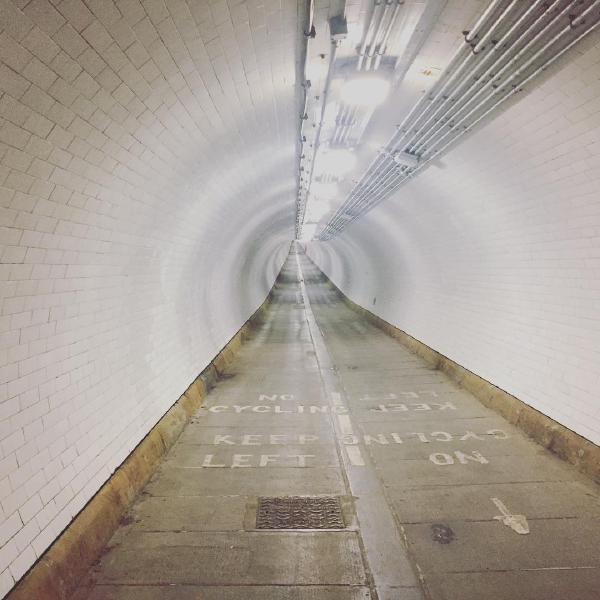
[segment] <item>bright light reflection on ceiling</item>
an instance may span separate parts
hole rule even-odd
[[[327,200],[332,199],[336,196],[338,192],[338,188],[337,184],[333,183],[328,183],[316,182],[311,185],[311,197],[313,195],[322,200]]]
[[[325,202],[313,202],[308,206],[307,213],[305,219],[309,222],[319,222],[325,215],[329,213],[330,209],[329,203]]]
[[[375,107],[384,102],[388,95],[390,90],[390,83],[386,80],[381,78],[367,77],[360,77],[346,81],[342,86],[340,90],[340,96],[342,101],[347,104],[354,106]]]
[[[302,228],[301,241],[311,241],[316,233],[317,227],[317,223],[305,223]]]
[[[344,148],[321,153],[318,158],[318,167],[320,172],[329,174],[333,176],[340,177],[344,176],[355,168],[357,160],[354,153]]]

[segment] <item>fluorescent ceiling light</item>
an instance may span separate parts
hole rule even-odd
[[[308,61],[307,65],[306,74],[307,79],[311,80],[312,83],[316,83],[320,79],[324,79],[327,75],[329,67],[329,62],[322,59],[320,60],[314,60]]]
[[[316,223],[304,223],[302,227],[301,235],[300,240],[303,241],[311,241],[313,238],[316,232],[318,224]]]
[[[353,170],[357,162],[355,154],[346,149],[340,149],[338,150],[331,150],[319,155],[318,162],[319,172],[331,174],[333,176],[341,177]]]
[[[328,200],[334,198],[338,192],[338,188],[337,184],[333,183],[326,183],[316,182],[312,184],[310,191],[312,197],[313,195],[322,200]]]
[[[383,78],[365,77],[358,77],[346,81],[342,86],[340,92],[340,96],[343,102],[349,105],[355,105],[369,107],[375,107],[384,102],[389,92],[390,86],[389,82]]]
[[[328,202],[316,202],[314,201],[309,203],[307,208],[306,215],[306,220],[313,222],[318,222],[326,215],[330,212],[331,208]]]

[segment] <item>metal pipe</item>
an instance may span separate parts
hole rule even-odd
[[[502,12],[500,16],[486,32],[472,49],[473,54],[478,54],[483,49],[486,42],[496,30],[498,26],[506,16],[512,9],[519,0],[513,0]]]
[[[347,109],[346,105],[340,104],[337,117],[336,118],[336,122],[334,131],[332,137],[332,142],[337,144],[337,141],[341,127],[343,126],[345,112]]]
[[[339,210],[339,215],[337,211],[332,220],[332,222],[339,219],[347,210],[351,210],[361,201],[364,196],[372,191],[374,186],[378,185],[378,180],[373,179],[366,186],[360,186],[362,189],[355,188],[353,191],[354,195],[351,202],[345,203]],[[390,176],[392,169],[388,168],[386,172],[382,174],[382,177],[386,179]]]
[[[515,70],[505,81],[502,89],[518,76],[550,47],[564,35],[573,29],[571,22],[565,27],[540,49],[536,52],[522,65]],[[441,136],[436,143],[446,138],[454,129],[460,125],[485,104],[489,100],[493,98],[498,92],[493,89],[484,99],[480,101],[463,117],[459,121],[454,123],[451,129]],[[493,79],[488,82],[470,99],[460,108],[454,116],[454,119],[469,106],[478,97],[493,84],[495,80]],[[573,0],[572,4],[568,6],[543,29],[535,38],[539,38],[541,34],[544,30],[548,29],[551,24],[571,8],[572,5],[580,0]],[[501,76],[520,56],[515,56],[500,72],[497,76]],[[584,18],[592,9],[596,7],[597,1],[586,9],[579,17]],[[518,53],[522,55],[531,44],[529,44]],[[440,133],[439,129],[436,134]]]
[[[390,12],[392,12],[391,7],[393,0],[385,0],[381,17],[378,22],[367,50],[365,59],[364,68],[368,72],[371,68],[372,62],[379,44],[381,35],[384,31],[384,25]]]
[[[332,41],[331,46],[330,57],[328,71],[323,89],[322,98],[322,105],[320,118],[318,128],[315,137],[314,147],[313,149],[308,181],[306,189],[306,201],[305,199],[301,223],[304,224],[304,216],[312,179],[312,175],[314,171],[314,165],[317,153],[319,147],[320,137],[325,110],[327,102],[327,98],[330,86],[335,58],[337,51],[337,44]]]
[[[513,48],[508,48],[497,57],[497,59],[483,74],[477,75],[477,70],[489,60],[498,49],[504,48],[504,45],[527,17],[537,6],[545,0],[536,0],[521,16],[496,44],[492,48],[471,71],[467,73],[464,79],[460,82],[456,88],[442,98],[442,103],[437,108],[427,119],[421,127],[419,133],[423,134],[427,130],[423,129],[436,120],[442,109],[450,100],[458,96],[460,92],[466,83],[470,82],[468,89],[461,96],[463,97],[472,89],[477,86],[480,80],[486,77],[511,50]],[[556,4],[562,0],[554,0],[553,4],[549,5],[542,15],[536,19],[534,25]],[[406,147],[410,147],[416,138],[416,134],[406,142]],[[436,96],[436,100],[439,98],[444,90],[441,90]],[[415,152],[417,148],[410,150]]]
[[[463,102],[461,100],[462,106],[457,107],[452,117],[454,119],[469,106],[499,78],[523,56],[541,37],[548,30],[576,4],[581,0],[570,0],[572,1],[553,17],[550,21],[509,60],[492,79],[488,80],[476,93],[467,100]],[[412,148],[412,152],[419,152],[423,145],[433,138],[439,133],[444,124],[439,121],[425,133],[416,146]],[[569,31],[570,25],[562,31],[565,32]],[[540,52],[536,52],[533,57],[537,58]],[[512,80],[514,74],[507,80],[508,81]],[[552,6],[556,5],[555,1]]]
[[[495,8],[502,0],[494,0],[474,24],[469,33],[465,38],[465,42],[470,42],[473,36],[475,36],[488,17]],[[423,112],[426,108],[428,99],[425,95],[419,102],[415,104],[409,113],[402,122],[398,129],[401,132],[406,123],[413,117],[420,118],[419,108]],[[464,54],[467,47],[466,45],[459,46],[450,60],[445,72],[452,71],[454,63],[458,60],[461,54]],[[450,78],[439,91],[436,97],[443,93],[449,84],[456,76],[464,66],[464,60],[458,71],[453,73]],[[465,60],[472,60],[473,56],[469,50]]]
[[[465,134],[501,104],[520,91],[522,85],[525,85],[547,68],[581,39],[600,25],[600,20],[583,32],[550,58],[523,80],[519,86],[512,89],[489,108],[465,129],[461,130],[457,137],[449,141],[443,146],[437,150],[412,172],[402,173],[399,177],[399,181],[395,182],[391,188],[385,190],[386,197],[398,189],[405,181],[423,168],[428,163],[447,149],[459,137]],[[382,200],[381,195],[383,186],[378,186],[379,190],[374,193],[369,202],[365,206],[368,211]],[[564,35],[564,28],[560,33],[553,37],[539,52],[545,51],[553,44]],[[596,3],[591,6],[573,21],[572,25],[577,26],[576,21],[581,21],[595,6]],[[386,183],[391,179],[388,177],[383,183]],[[361,215],[355,214],[352,220]]]
[[[370,202],[369,198],[376,197],[380,190],[388,184],[388,182],[393,181],[399,177],[398,169],[398,165],[394,163],[388,166],[387,171],[382,176],[381,180],[374,181],[370,186],[362,191],[354,204],[354,208],[359,208]],[[400,172],[406,171],[406,167],[402,167]]]
[[[458,68],[453,70],[453,65],[461,54],[465,51],[466,47],[461,45],[457,50],[448,64],[446,72],[451,71],[451,75],[441,88],[435,94],[434,98],[430,100],[429,107],[433,103],[437,102],[439,98],[444,96],[447,89],[457,78],[461,74],[468,63],[474,61],[475,57],[472,51],[468,51],[466,56]],[[478,31],[499,3],[500,0],[491,3],[481,16],[471,30],[469,34],[464,38],[467,43],[478,33]],[[508,10],[515,4],[514,0],[511,5],[505,10],[499,19],[495,21],[490,31],[493,31],[500,25],[508,13]],[[412,127],[416,126],[427,108],[423,102],[421,111],[417,115]],[[478,67],[476,66],[470,71],[472,72]],[[426,100],[425,96],[422,100]]]
[[[360,199],[362,192],[366,183],[375,181],[373,177],[371,179],[365,180],[361,179],[361,182],[358,182],[351,191],[349,196],[345,203],[341,204],[343,205],[339,207],[339,214],[343,214],[344,210],[347,208],[352,208],[356,202]]]
[[[412,172],[400,181],[395,187],[388,191],[388,195],[394,192],[407,179],[423,168],[428,163],[443,152],[460,137],[464,135],[478,123],[497,108],[501,104],[520,91],[521,86],[526,84],[545,70],[554,62],[585,36],[600,25],[600,19],[589,28],[583,32],[542,65],[529,75],[519,86],[512,89],[489,108],[472,123],[469,125],[468,129],[461,130],[458,136],[437,150]],[[574,21],[581,20],[595,6],[592,5]],[[553,44],[553,39],[546,46]],[[377,198],[374,198],[373,207]]]
[[[457,136],[432,154],[426,161],[411,172],[402,171],[396,177],[388,175],[379,180],[374,189],[372,184],[362,191],[361,198],[357,198],[358,202],[354,202],[352,221],[369,210],[381,201],[383,196],[387,196],[395,191],[406,180],[420,170],[431,160],[440,154],[459,137],[463,135],[494,110],[502,103],[519,91],[521,86],[527,83],[561,56],[588,33],[600,25],[600,20],[578,36],[527,77],[519,86],[512,89],[489,108]],[[540,54],[547,50],[563,36],[566,28],[556,35],[536,54]],[[578,21],[582,21],[594,7],[594,4],[577,17],[569,27],[576,26]],[[361,201],[369,191],[373,194],[367,203]],[[332,224],[336,230],[340,219],[335,219]],[[394,178],[398,180],[390,187],[390,181]],[[522,66],[521,70],[527,67]]]
[[[366,198],[376,190],[380,183],[379,181],[373,180],[369,185],[360,190],[360,192],[354,199],[352,203],[348,206],[344,208],[343,212],[350,210],[354,210],[359,207],[360,207],[364,199]],[[382,174],[381,182],[386,182],[394,176],[394,169],[390,166],[387,171]]]
[[[336,122],[336,126],[331,139],[331,143],[335,145],[337,144],[341,145],[345,143],[348,134],[355,123],[357,108],[349,105],[341,105]]]
[[[556,34],[513,72],[500,89],[503,93],[501,97],[470,123],[465,123],[499,93],[497,90],[492,91],[456,123],[451,130],[439,137],[424,155],[425,160],[414,169],[398,168],[388,155],[379,155],[371,164],[362,179],[352,191],[347,201],[336,212],[319,237],[329,238],[344,228],[348,222],[353,220],[376,205],[432,160],[504,102],[510,98],[548,66],[586,35],[600,25],[600,20],[584,30],[562,48],[554,52],[550,59],[546,60],[520,82],[513,84],[513,88],[507,91],[507,86],[516,79],[545,54],[551,52],[567,33],[582,24],[587,16],[600,4],[600,0],[595,0],[591,5]],[[528,41],[517,52],[498,73],[459,108],[455,115],[462,113],[493,83],[511,67],[517,63],[531,47],[535,45],[541,37],[545,33],[579,0],[574,0],[547,23]],[[518,30],[540,1],[536,0],[517,20],[502,37],[504,44]],[[501,45],[496,44],[491,52],[470,71],[470,76],[479,71],[491,58]],[[534,31],[542,19],[557,5],[555,1],[533,24],[526,29],[526,33]],[[403,121],[404,128],[411,118],[425,103],[422,98]],[[500,49],[500,54],[485,72],[485,76],[508,55]],[[387,147],[392,148],[394,143],[406,135],[406,130],[395,133]],[[502,12],[504,18],[516,4],[512,2]],[[431,140],[440,134],[430,131],[426,134]],[[447,88],[450,82],[455,79],[454,74],[440,89]],[[460,91],[466,85],[463,80],[453,93]],[[438,145],[451,136],[453,137],[440,147]],[[460,57],[460,49],[452,59]],[[420,114],[411,126],[420,120]],[[465,128],[457,130],[464,122]],[[425,123],[432,121],[430,115]],[[466,62],[464,59],[459,72]],[[469,85],[469,90],[473,89],[473,85]],[[482,40],[488,39],[487,34]],[[493,29],[497,29],[497,22]],[[491,14],[489,7],[487,13]]]
[[[491,3],[478,19],[475,24],[472,28],[465,36],[465,42],[470,43],[474,38],[477,35],[478,31],[487,19],[496,8],[503,0],[493,0]]]
[[[368,44],[365,59],[363,65],[365,70],[370,70],[371,63],[375,50],[375,48],[381,32],[383,24],[389,12],[391,0],[385,0],[380,11],[380,14],[373,31],[372,37]]]
[[[449,79],[443,84],[441,89],[437,91],[435,96],[431,99],[430,92],[425,95],[414,105],[398,127],[396,132],[392,137],[388,145],[397,148],[400,143],[409,133],[409,128],[414,128],[430,106],[441,96],[462,70],[467,62],[473,59],[473,53],[467,50],[467,46],[461,44],[450,60],[442,76],[443,78],[446,73],[450,73]],[[453,66],[466,51],[466,56],[457,69]],[[411,124],[412,118],[414,120]]]
[[[403,0],[397,0],[392,13],[388,26],[385,31],[383,38],[378,47],[373,68],[373,70],[378,70],[383,56],[387,49],[387,44],[392,31],[396,23],[399,12],[400,7],[403,3]]]
[[[298,198],[296,202],[296,213],[295,234],[299,237],[302,222],[304,217],[304,204],[302,201],[302,183],[301,158],[298,159],[298,173],[297,177],[298,193]],[[308,39],[300,34],[299,39],[306,41],[298,49],[301,62],[297,69],[297,75],[301,77],[301,81],[306,82],[306,69],[308,61],[308,50],[309,44]],[[309,0],[308,5],[303,13],[305,23],[300,25],[300,32],[309,30],[313,21],[314,11],[314,0]],[[303,131],[304,121],[300,120],[299,133],[296,149],[299,157],[304,154]],[[306,110],[308,101],[308,91],[305,87],[304,92],[304,100],[302,103],[302,115],[306,114]]]
[[[343,127],[340,133],[339,138],[339,144],[343,145],[346,143],[348,136],[355,122],[355,116],[356,108],[352,109],[349,109],[348,114],[344,122]]]
[[[398,127],[398,131],[393,135],[390,144],[397,145],[408,133],[405,129],[414,117],[414,122],[409,126],[414,127],[418,122],[427,109],[445,89],[456,76],[455,71],[446,82],[442,88],[433,99],[426,94],[414,105]],[[459,57],[465,50],[465,46],[461,45],[457,50],[448,64],[447,69],[452,69],[453,63],[457,61]],[[471,59],[472,55],[470,51],[465,60]],[[462,69],[463,65],[458,68]]]
[[[378,10],[382,3],[382,0],[375,0],[369,19],[365,33],[363,34],[363,38],[360,49],[359,54],[357,66],[357,70],[361,70],[365,55],[367,45],[372,35],[372,31],[374,23],[375,14],[380,11]]]
[[[550,59],[532,73],[516,87],[512,89],[508,93],[489,108],[472,123],[469,125],[468,129],[462,130],[458,137],[450,141],[439,149],[426,160],[426,162],[432,160],[446,149],[459,137],[465,134],[501,104],[515,94],[522,91],[522,86],[527,84],[531,80],[545,70],[576,43],[590,32],[600,26],[600,20],[599,20],[573,40]]]

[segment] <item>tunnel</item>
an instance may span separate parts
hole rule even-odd
[[[0,0],[0,598],[21,600],[600,600],[600,0]]]

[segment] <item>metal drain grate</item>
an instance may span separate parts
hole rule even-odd
[[[335,497],[265,497],[259,498],[256,525],[257,529],[341,529],[345,528],[339,498]]]

